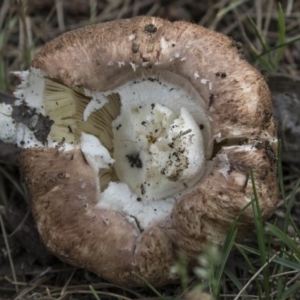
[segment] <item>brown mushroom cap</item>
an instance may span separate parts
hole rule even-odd
[[[269,90],[263,76],[245,61],[234,41],[223,35],[187,22],[169,22],[155,17],[138,17],[132,19],[109,22],[86,27],[64,34],[45,45],[32,62],[32,67],[42,70],[49,77],[71,88],[84,88],[93,91],[107,91],[122,85],[128,79],[139,78],[143,73],[165,70],[187,79],[206,103],[207,114],[211,120],[211,134],[220,136],[221,143],[215,147],[212,170],[203,177],[191,193],[184,195],[175,203],[171,215],[165,220],[151,225],[142,232],[123,213],[97,207],[99,188],[99,183],[94,171],[86,161],[80,149],[61,152],[54,148],[30,148],[21,150],[21,163],[32,203],[33,212],[38,229],[45,244],[53,253],[69,263],[86,268],[110,281],[127,286],[144,285],[132,272],[138,273],[154,286],[163,285],[175,279],[170,274],[170,268],[176,261],[178,251],[184,251],[192,258],[201,253],[208,239],[217,244],[222,244],[230,226],[241,209],[250,201],[254,190],[248,172],[252,168],[258,193],[263,218],[267,219],[274,211],[278,197],[276,174],[276,138]],[[241,239],[253,226],[252,209],[248,208],[240,221],[238,234]]]
[[[182,21],[172,23],[162,19],[151,17],[138,17],[131,19],[126,19],[89,26],[64,34],[45,45],[32,62],[32,66],[45,72],[49,77],[58,79],[69,87],[80,86],[90,90],[107,91],[131,77],[137,76],[132,67],[133,63],[137,71],[150,69],[165,70],[175,73],[189,80],[199,94],[209,105],[213,98],[213,111],[208,112],[214,121],[213,134],[221,133],[222,137],[233,136],[261,136],[268,133],[271,137],[276,135],[272,114],[272,105],[270,99],[270,92],[262,75],[245,61],[243,55],[237,47],[235,42],[226,36],[194,24]],[[206,79],[207,88],[203,88],[202,79]],[[213,88],[209,90],[209,82]]]

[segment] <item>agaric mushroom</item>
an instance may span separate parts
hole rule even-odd
[[[253,169],[263,220],[271,216],[277,204],[276,155],[277,143],[269,91],[263,76],[245,61],[239,45],[226,36],[187,22],[169,22],[155,17],[139,17],[89,26],[66,33],[45,45],[33,61],[30,70],[16,73],[23,81],[15,93],[18,99],[12,113],[9,107],[5,113],[9,131],[2,130],[1,139],[8,141],[13,137],[21,149],[20,162],[32,204],[32,209],[40,235],[48,249],[63,260],[77,266],[83,267],[114,283],[129,286],[144,285],[132,272],[138,273],[154,286],[162,285],[175,279],[170,274],[170,267],[176,262],[178,251],[184,251],[191,259],[200,254],[208,240],[215,245],[221,245],[232,223],[242,208],[251,201],[253,189],[248,170]],[[239,223],[238,237],[242,238],[254,226],[251,206],[244,213]]]

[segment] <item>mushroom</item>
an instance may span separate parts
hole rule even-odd
[[[269,90],[263,76],[246,62],[237,43],[222,34],[182,21],[173,23],[154,17],[137,17],[89,26],[66,33],[46,44],[35,57],[29,70],[15,73],[23,80],[14,95],[18,98],[12,110],[6,109],[5,119],[10,132],[1,131],[1,138],[10,141],[12,136],[21,149],[20,163],[31,200],[32,210],[40,236],[49,250],[64,261],[85,268],[114,283],[129,286],[144,285],[133,272],[139,274],[155,287],[177,280],[170,272],[170,267],[176,263],[178,251],[183,251],[192,260],[203,250],[207,242],[221,246],[232,223],[242,208],[252,200],[253,188],[249,175],[252,168],[263,219],[269,218],[275,209],[278,196],[276,176],[276,151],[277,143]],[[243,238],[253,227],[253,212],[249,206],[238,223],[238,238]]]

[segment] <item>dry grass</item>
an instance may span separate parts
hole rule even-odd
[[[153,0],[88,0],[26,0],[3,0],[0,10],[0,90],[11,93],[18,82],[11,71],[28,69],[31,60],[43,44],[64,32],[86,25],[121,18],[127,18],[139,15],[151,15],[163,17],[172,21],[184,19],[221,32],[244,44],[246,58],[261,69],[264,62],[256,57],[266,50],[264,42],[271,47],[275,47],[280,39],[280,33],[278,27],[278,7],[276,1],[268,0],[245,1],[241,0],[200,1],[192,0],[165,1]],[[53,258],[41,245],[34,245],[39,242],[35,234],[30,235],[31,240],[26,240],[27,230],[34,230],[28,207],[28,201],[20,179],[17,164],[11,157],[6,161],[6,157],[0,157],[0,299],[98,299],[160,299],[151,289],[137,289],[129,290],[107,283],[85,270],[78,270]],[[273,71],[300,77],[300,41],[287,46],[281,51],[273,51],[263,56],[266,62],[275,62]],[[247,285],[248,296],[244,296],[245,299],[257,299],[257,294],[251,294],[255,289],[252,281],[262,280],[261,271],[254,277],[249,277],[249,267],[243,262],[241,253],[233,252],[229,258],[228,264],[243,285]],[[300,37],[300,1],[287,0],[282,3],[286,23],[285,34],[285,43]],[[300,176],[300,164],[286,164],[283,168],[283,179],[286,198],[291,194],[296,182]],[[221,299],[234,299],[238,292],[227,276],[222,283]],[[280,270],[274,269],[271,278],[272,282],[279,276],[288,275],[287,287],[299,280],[299,272]],[[165,298],[174,299],[182,294],[181,285],[169,286],[158,290]],[[279,226],[283,226],[285,213],[284,204],[286,200],[284,196],[273,219]],[[299,204],[292,207],[292,215],[299,224],[300,213]],[[260,269],[260,260],[254,255],[248,256],[256,270]],[[248,237],[246,243],[257,248],[255,234]],[[282,242],[274,236],[271,242],[275,247]],[[296,235],[292,226],[287,229],[290,236]],[[259,35],[251,23],[250,18],[255,22]],[[276,291],[272,290],[271,299],[276,299]],[[299,202],[299,190],[295,200]],[[9,219],[14,215],[13,222]],[[10,210],[15,209],[15,214]]]

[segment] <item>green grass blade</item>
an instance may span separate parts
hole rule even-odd
[[[6,90],[7,86],[6,77],[6,69],[4,60],[0,57],[0,90]]]
[[[15,23],[16,25],[18,19],[17,16],[12,17],[14,18],[9,19],[6,23],[4,27],[0,32],[0,52],[4,48],[6,40],[10,32],[15,26]]]
[[[255,32],[256,37],[258,38],[264,50],[265,51],[271,50],[269,46],[262,35],[252,18],[249,15],[248,17],[249,21]]]
[[[254,52],[253,49],[250,49],[251,51],[255,56],[255,60],[258,60],[261,66],[268,71],[274,72],[277,68],[277,64],[274,64],[273,60],[269,56],[268,59],[263,58],[261,54],[258,54],[258,50],[257,52],[256,48]],[[249,21],[255,32],[255,34],[263,48],[263,53],[265,54],[270,52],[271,48],[265,39],[253,20],[249,15],[248,17]],[[257,54],[254,53],[256,52]]]
[[[92,285],[89,285],[89,288],[91,291],[96,300],[101,300],[97,293],[96,292]]]
[[[222,281],[221,281],[224,271],[227,260],[232,248],[233,244],[234,244],[237,233],[237,228],[232,227],[229,234],[228,234],[222,249],[220,265],[216,268],[215,275],[215,279],[216,284],[212,289],[212,293],[215,299],[218,299],[219,297]]]
[[[250,49],[251,51],[254,55],[254,60],[258,60],[259,63],[262,69],[267,71],[270,72],[274,72],[275,70],[275,68],[272,63],[269,63],[271,62],[260,55],[255,55],[255,53],[251,50],[253,49]]]
[[[300,250],[297,244],[288,236],[282,231],[278,228],[272,225],[273,224],[268,224],[267,228],[266,226],[266,231],[270,232],[277,237],[288,247],[295,252],[296,255],[300,256]]]
[[[294,39],[286,42],[282,44],[275,46],[271,48],[267,51],[263,51],[262,53],[258,54],[257,55],[255,58],[258,59],[265,55],[270,53],[280,48],[293,44],[298,41],[300,40],[300,37],[298,37]],[[256,53],[258,53],[257,51]]]
[[[300,178],[296,183],[293,189],[289,200],[287,204],[285,200],[286,212],[286,213],[283,230],[284,233],[287,233],[288,227],[289,224],[292,223],[294,224],[294,228],[298,234],[296,234],[300,237],[298,229],[298,226],[292,222],[293,220],[291,216],[291,211],[296,199],[296,195],[299,187],[300,185]]]
[[[254,222],[256,230],[257,235],[258,249],[259,247],[261,265],[265,265],[268,259],[267,255],[266,250],[264,235],[264,227],[260,209],[258,197],[254,178],[252,169],[251,168],[250,172],[254,195],[253,196],[254,201],[252,203],[253,212],[254,218]],[[262,270],[263,274],[263,279],[264,291],[267,299],[269,298],[270,292],[270,285],[269,278],[270,276],[269,271],[269,267],[267,266]]]
[[[235,244],[235,245],[237,249],[243,257],[252,273],[253,275],[256,272],[254,267],[250,260],[246,254],[243,248],[239,244]],[[258,292],[259,299],[261,299],[262,295],[261,285],[259,283],[258,279],[256,278],[255,277],[255,281]]]
[[[223,17],[225,15],[229,12],[236,8],[245,2],[247,1],[245,0],[236,0],[231,3],[226,7],[222,9],[217,13],[216,17],[219,18]]]
[[[296,298],[296,294],[299,293],[300,289],[300,282],[298,282],[296,283],[290,287],[285,290],[282,294],[282,298],[279,298],[283,300],[284,299],[299,299],[297,298]],[[295,297],[293,297],[294,295]]]
[[[236,287],[240,290],[244,287],[243,286],[242,284],[234,274],[226,268],[225,268],[224,272],[229,279],[234,283]],[[243,295],[248,295],[247,291],[245,290],[243,293]]]
[[[278,164],[277,166],[278,170],[278,174],[279,184],[280,192],[282,196],[283,199],[286,199],[285,195],[285,191],[283,181],[283,174],[282,161],[281,156],[282,158],[282,144],[280,139],[278,142]]]
[[[221,285],[222,281],[221,281],[224,271],[227,260],[233,246],[237,233],[237,223],[239,219],[247,208],[251,205],[251,201],[241,210],[235,219],[235,220],[231,226],[223,245],[221,253],[221,260],[220,266],[216,267],[215,274],[215,283],[216,283],[213,289],[212,293],[216,300],[217,299],[218,299],[221,287]]]
[[[278,26],[279,34],[278,45],[283,45],[285,42],[285,35],[286,31],[285,22],[284,11],[283,13],[282,7],[280,3],[278,3]],[[279,47],[276,53],[276,63],[278,66],[278,64],[282,57],[284,53],[284,46],[280,47]]]
[[[291,261],[291,259],[287,259],[279,257],[277,257],[272,261],[278,264],[282,265],[292,270],[295,270],[300,272],[300,264],[297,262]],[[243,245],[239,244],[236,244],[236,246],[240,247],[240,248],[245,250],[250,253],[260,256],[260,254],[259,250]]]
[[[283,180],[283,174],[281,156],[281,140],[278,145],[278,176],[281,193],[283,197],[283,199],[287,199],[285,197],[284,185]],[[286,209],[286,212],[284,222],[283,230],[286,234],[291,218],[291,214],[290,216],[292,206],[294,202],[294,198],[292,194],[288,203],[284,201]],[[276,297],[278,300],[282,299],[282,294],[284,290],[286,282],[286,277],[280,276],[277,281],[277,293]],[[278,263],[275,267],[274,271],[275,273],[280,274],[284,272],[284,266]],[[283,241],[281,241],[280,246],[280,250],[279,257],[283,257],[284,255],[284,246]]]
[[[0,89],[5,90],[7,89],[7,78],[8,76],[7,71],[7,67],[5,63],[5,61],[2,55],[1,54],[5,49],[4,50],[9,35],[11,31],[12,31],[16,24],[18,19],[16,16],[14,16],[6,21],[5,24],[4,29],[3,27],[0,31]]]

